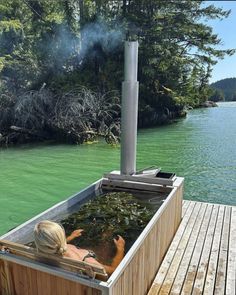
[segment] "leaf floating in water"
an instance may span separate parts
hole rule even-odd
[[[125,221],[126,225],[129,225],[129,218],[127,217],[125,217]]]
[[[132,245],[157,210],[154,208],[141,201],[130,193],[124,192],[110,192],[102,195],[91,200],[85,204],[75,213],[71,214],[68,218],[61,221],[61,222],[65,229],[67,235],[71,233],[74,229],[79,228],[85,229],[83,235],[73,241],[74,244],[81,247],[89,247],[110,242],[112,246],[112,241],[115,236],[119,234],[126,240],[126,251]]]

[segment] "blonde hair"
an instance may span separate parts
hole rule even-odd
[[[66,252],[67,246],[65,232],[62,226],[57,223],[51,221],[45,220],[46,221],[42,221],[35,225],[34,232],[34,238],[37,250],[44,253],[51,254],[55,254],[62,255]]]

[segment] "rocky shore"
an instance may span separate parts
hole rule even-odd
[[[206,107],[204,108],[213,107],[217,107],[218,106],[216,102],[212,101],[207,101],[205,102],[199,105],[201,106],[198,107]]]

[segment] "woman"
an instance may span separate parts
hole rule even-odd
[[[79,229],[72,232],[71,235],[66,238],[64,228],[60,224],[50,221],[46,220],[40,222],[35,226],[34,231],[34,237],[37,250],[40,252],[48,254],[54,254],[74,259],[76,260],[85,261],[89,263],[98,265],[103,266],[106,271],[108,275],[112,274],[121,261],[124,256],[124,249],[125,243],[124,239],[120,236],[118,236],[118,239],[113,239],[116,247],[116,254],[112,261],[111,265],[104,265],[100,263],[96,260],[96,256],[94,252],[84,249],[77,248],[77,247],[68,243],[75,238],[80,236],[83,230]]]

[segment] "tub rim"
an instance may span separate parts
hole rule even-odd
[[[80,283],[93,288],[101,290],[102,292],[106,292],[115,284],[122,274],[126,267],[132,259],[138,250],[141,246],[146,237],[164,211],[168,204],[170,200],[176,192],[179,186],[181,186],[184,180],[184,177],[177,177],[173,185],[172,186],[165,187],[170,190],[170,191],[163,203],[153,216],[136,240],[124,257],[112,275],[108,278],[109,279],[105,282],[95,279],[84,278],[80,275],[65,270],[61,268],[51,266],[38,262],[32,261],[29,259],[21,257],[11,254],[7,254],[0,253],[0,257],[8,261],[15,262],[22,265],[30,267],[34,269],[58,276],[76,282]],[[53,212],[57,212],[57,209],[69,208],[74,205],[81,201],[87,197],[94,192],[98,192],[101,187],[103,179],[105,178],[101,178],[85,188],[66,199],[56,204],[42,212],[16,227],[0,237],[0,239],[7,239],[7,237],[12,235],[27,226],[31,226],[38,221],[43,217],[49,213],[53,216]]]

